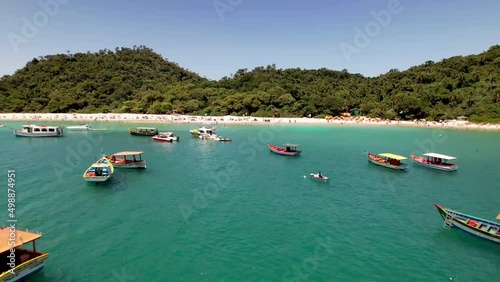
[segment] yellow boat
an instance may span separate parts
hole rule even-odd
[[[408,159],[406,157],[390,153],[385,153],[374,155],[376,154],[367,153],[367,155],[368,161],[374,164],[388,168],[398,170],[406,170],[408,167],[408,165],[400,162],[403,160]]]
[[[114,167],[110,160],[103,154],[101,159],[94,163],[84,172],[83,177],[87,182],[103,182],[109,179],[114,172]]]
[[[22,281],[42,270],[44,266],[45,262],[48,258],[48,253],[40,252],[36,250],[35,243],[36,240],[43,236],[40,234],[17,230],[14,228],[7,228],[3,227],[0,230],[0,250],[2,261],[0,265],[1,272],[0,277],[0,281],[11,282]],[[32,242],[32,248],[23,248],[23,245],[27,244]]]

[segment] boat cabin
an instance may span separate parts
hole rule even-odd
[[[1,256],[0,261],[0,281],[23,281],[28,277],[41,270],[44,266],[45,260],[48,259],[48,254],[37,251],[35,243],[36,240],[42,237],[41,234],[2,227],[0,230],[0,252]]]
[[[408,159],[405,157],[390,153],[381,153],[383,154],[378,154],[378,156],[384,158],[388,164],[395,166],[399,166],[402,165],[401,161],[404,160]]]
[[[283,144],[284,148],[285,146],[285,151],[288,152],[294,152],[298,151],[297,148],[300,145],[296,144],[292,144],[286,143],[288,144]]]
[[[154,133],[156,134],[158,133],[158,129],[154,128],[144,127],[138,127],[134,130],[138,133],[150,134]]]
[[[143,152],[141,151],[126,151],[122,152],[119,152],[112,155],[111,154],[110,161],[114,164],[124,164],[141,162],[142,160],[142,156]]]
[[[22,129],[20,132],[24,133],[39,134],[53,133],[54,134],[62,134],[63,129],[59,126],[45,126],[27,125],[23,125]]]
[[[422,154],[427,157],[427,163],[437,165],[441,165],[445,166],[450,165],[454,165],[446,161],[456,160],[458,158],[441,154],[433,153],[425,153],[427,154]]]

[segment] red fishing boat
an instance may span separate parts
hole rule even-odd
[[[299,155],[302,152],[299,150],[297,150],[298,144],[283,144],[284,147],[281,147],[270,144],[268,144],[268,146],[271,152],[282,155],[295,156]]]

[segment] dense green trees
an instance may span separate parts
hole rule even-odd
[[[465,115],[476,121],[500,121],[500,46],[496,45],[481,54],[464,57],[460,56],[444,59],[440,62],[429,61],[404,71],[394,69],[375,78],[364,77],[359,74],[350,74],[347,70],[335,71],[323,68],[318,70],[278,69],[273,65],[258,67],[250,71],[243,69],[237,70],[233,76],[214,81],[203,78],[168,61],[145,46],[104,50],[94,53],[61,54],[35,58],[11,76],[5,76],[0,79],[0,112],[114,112],[164,114],[173,111],[195,114],[223,115],[228,114],[270,116],[277,110],[284,116],[303,116],[307,113],[317,116],[328,115],[338,115],[354,107],[361,108],[365,114],[375,117],[408,119],[425,118],[437,120]]]

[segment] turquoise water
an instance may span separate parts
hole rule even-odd
[[[65,131],[65,137],[35,139],[15,137],[8,128],[0,128],[0,165],[5,191],[0,201],[1,214],[7,221],[7,168],[17,171],[17,228],[43,232],[43,238],[37,241],[37,250],[50,252],[45,268],[29,281],[363,281],[451,281],[497,281],[500,270],[500,246],[456,230],[447,230],[433,203],[491,220],[500,212],[499,172],[500,164],[500,133],[409,128],[270,126],[219,126],[217,133],[234,141],[225,143],[191,138],[189,130],[199,125],[154,125],[163,131],[173,131],[180,136],[180,143],[157,143],[146,137],[130,136],[124,124],[93,124],[94,128],[103,127],[108,131],[82,132]],[[407,156],[411,153],[421,153],[428,150],[459,157],[460,169],[454,173],[434,171],[411,164],[408,172],[392,171],[366,162],[365,150],[375,153],[390,152]],[[101,149],[108,154],[125,150],[143,150],[148,166],[146,170],[116,170],[109,182],[97,185],[82,180],[83,171],[98,157]],[[280,156],[269,152],[266,143],[282,144],[287,142],[299,143],[303,153],[297,157]],[[320,171],[331,178],[327,184],[303,176]],[[22,123],[6,123],[7,127],[21,128]]]

